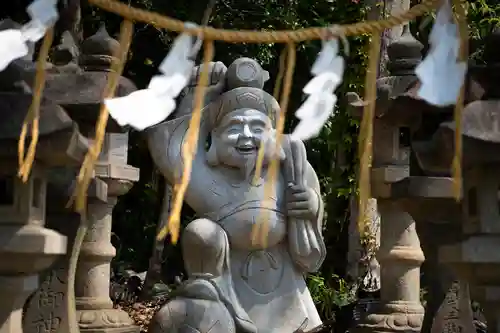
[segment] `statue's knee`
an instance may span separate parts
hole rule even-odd
[[[187,225],[183,232],[181,239],[181,243],[186,271],[190,275],[198,273],[207,273],[219,276],[222,273],[224,261],[229,249],[228,239],[226,233],[223,228],[216,223],[207,219],[201,218],[193,221]]]

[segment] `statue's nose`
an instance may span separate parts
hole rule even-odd
[[[245,125],[243,129],[242,136],[246,138],[250,138],[253,137],[253,133],[251,131],[249,126],[247,125]]]

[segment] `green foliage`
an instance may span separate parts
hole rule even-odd
[[[481,61],[482,51],[482,39],[496,28],[500,28],[500,3],[496,0],[475,0],[464,2],[468,22],[469,34],[469,46],[472,59],[477,61]],[[432,23],[435,17],[435,13],[431,13],[427,15],[419,18],[412,25],[412,31],[420,41],[426,44],[428,36],[432,28]]]
[[[500,3],[495,0],[477,0],[475,1],[470,1],[466,2],[466,8],[468,16],[468,20],[470,23],[470,34],[473,40],[479,40],[490,32],[496,27],[500,27]]]
[[[327,279],[320,275],[312,274],[307,277],[307,283],[312,296],[315,303],[320,312],[326,316],[325,319],[330,319],[335,309],[349,304],[355,301],[355,296],[350,287],[342,278],[337,275],[333,275]]]

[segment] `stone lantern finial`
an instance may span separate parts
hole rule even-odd
[[[391,43],[387,48],[387,52],[389,60],[388,63],[388,69],[391,75],[396,76],[400,75],[413,74],[415,67],[421,62],[423,46],[420,42],[413,37],[407,26],[405,26],[401,37]]]
[[[120,46],[118,41],[111,37],[107,31],[105,25],[101,23],[101,26],[96,33],[83,41],[81,48],[80,65],[86,70],[108,71],[115,54]]]

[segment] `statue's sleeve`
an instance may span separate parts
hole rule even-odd
[[[322,234],[322,230],[324,206],[320,192],[320,187],[318,178],[314,170],[307,160],[305,150],[304,143],[300,142],[291,142],[293,159],[293,170],[294,176],[297,182],[302,181],[307,187],[313,191],[318,204],[318,209],[313,219],[309,220],[302,220],[290,218],[288,222],[288,234],[291,257],[297,265],[305,272],[313,272],[319,269],[326,255],[326,249]]]
[[[181,152],[183,140],[186,132],[189,120],[189,116],[181,116],[181,117],[170,120],[148,129],[146,133],[149,151],[155,164],[169,183],[171,184],[175,184],[182,167]]]
[[[147,134],[148,147],[153,160],[155,164],[170,184],[176,184],[180,178],[183,169],[182,148],[184,142],[185,142],[190,119],[190,115],[186,115],[170,120],[148,129]],[[204,144],[206,140],[207,126],[206,121],[203,120],[200,127],[197,152],[195,155],[192,166],[192,170],[200,170],[205,167],[205,157]]]
[[[146,132],[149,149],[155,164],[170,184],[175,184],[179,178],[183,169],[182,152],[182,145],[185,139],[191,117],[194,110],[193,108],[197,84],[203,65],[194,67],[188,84],[182,92],[182,96],[174,113],[172,119],[150,128]],[[198,148],[193,164],[192,170],[198,170],[198,175],[201,168],[205,167],[205,151],[204,147],[210,130],[210,121],[206,121],[210,116],[205,113],[207,105],[217,99],[224,90],[225,86],[225,74],[227,70],[226,66],[221,62],[211,62],[208,67],[210,81],[205,90],[204,97],[204,109],[202,112],[202,120],[200,124]]]

